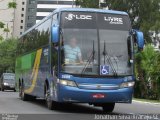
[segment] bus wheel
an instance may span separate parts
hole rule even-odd
[[[46,85],[45,87],[45,96],[46,104],[48,109],[53,110],[53,100],[52,102],[51,97],[49,89]]]
[[[19,96],[21,99],[22,95],[22,89],[20,85],[19,90]]]
[[[45,90],[45,97],[47,108],[50,110],[54,110],[58,109],[58,103],[57,103],[51,99],[51,97],[50,92],[48,87],[46,85]]]
[[[109,113],[113,112],[115,105],[115,103],[106,103],[102,105],[103,111],[105,113]]]
[[[24,93],[24,86],[21,86],[21,91],[20,89],[21,94],[20,92],[21,98],[23,101],[27,101],[28,99],[28,95]]]

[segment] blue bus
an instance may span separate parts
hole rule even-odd
[[[125,12],[118,11],[97,9],[81,8],[61,8],[55,10],[48,16],[28,30],[21,36],[18,45],[16,64],[16,80],[18,87],[20,96],[22,100],[29,100],[37,98],[41,98],[45,99],[47,107],[50,109],[57,109],[64,103],[87,103],[91,105],[102,107],[104,112],[113,112],[116,103],[132,103],[132,96],[134,89],[135,80],[134,73],[134,48],[143,49],[144,43],[143,33],[140,31],[132,29],[130,20],[128,14]]]

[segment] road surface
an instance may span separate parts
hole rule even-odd
[[[53,117],[54,114],[55,120],[61,119],[72,120],[72,117],[76,117],[76,120],[88,119],[89,120],[92,118],[95,119],[100,119],[99,116],[95,116],[98,115],[103,115],[102,113],[102,109],[98,107],[89,106],[88,104],[72,104],[64,107],[63,109],[55,111],[53,110],[48,110],[45,105],[45,103],[43,100],[27,101],[23,101],[18,97],[18,93],[16,92],[9,91],[1,92],[0,90],[0,114],[27,114],[35,114],[36,116],[40,116],[40,118],[43,118],[45,115]],[[117,115],[121,115],[125,114],[126,115],[138,115],[142,114],[145,116],[147,116],[147,114],[152,114],[151,118],[156,119],[157,119],[157,114],[160,114],[160,105],[148,104],[144,103],[134,102],[131,104],[116,104],[116,106],[113,113],[111,114],[112,116]],[[104,116],[101,116],[101,120],[102,118]],[[69,116],[71,117],[66,117]],[[2,118],[1,116],[0,119]],[[43,117],[42,115],[43,113]]]

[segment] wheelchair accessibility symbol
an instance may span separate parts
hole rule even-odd
[[[109,66],[105,65],[101,65],[100,68],[100,73],[101,75],[105,75],[109,74]]]

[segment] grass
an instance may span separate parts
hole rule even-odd
[[[133,98],[133,100],[135,100],[145,102],[158,103],[160,103],[160,100],[155,100],[143,99],[137,98]]]

